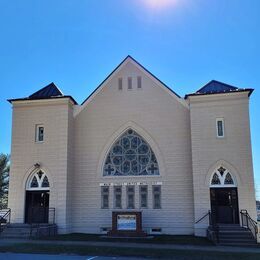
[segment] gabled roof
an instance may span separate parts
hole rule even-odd
[[[32,94],[28,97],[15,99],[10,99],[8,100],[11,104],[13,100],[14,101],[21,101],[35,100],[44,99],[63,98],[69,98],[74,102],[72,103],[77,104],[77,102],[70,96],[64,95],[54,83],[53,82],[48,85],[44,87],[36,92]]]
[[[122,68],[122,66],[123,66],[129,62],[131,62],[141,69],[147,76],[151,78],[155,81],[169,93],[174,97],[183,105],[186,107],[187,107],[187,105],[185,101],[175,92],[163,82],[159,79],[153,74],[139,63],[139,62],[135,60],[132,56],[128,55],[109,75],[98,85],[98,86],[82,103],[80,108],[77,112],[76,114],[80,113],[80,111],[82,111],[88,102],[94,98],[94,97],[104,86],[116,72]]]
[[[81,105],[82,105],[104,84],[119,68],[129,59],[133,61],[144,70],[148,73],[154,78],[157,80],[168,89],[179,98],[181,98],[180,96],[164,83],[149,71],[144,67],[136,60],[131,56],[129,55],[127,55],[125,59],[107,76],[98,86],[82,103]]]
[[[194,93],[189,94],[185,95],[185,99],[189,96],[203,95],[227,93],[241,92],[245,92],[245,91],[249,92],[248,96],[250,96],[253,91],[253,89],[249,88],[241,88],[235,87],[231,85],[214,80],[213,80],[209,82],[197,91]]]

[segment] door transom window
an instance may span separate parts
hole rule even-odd
[[[210,186],[211,187],[236,187],[235,179],[234,178],[230,172],[222,166],[215,171],[214,172],[211,179]]]
[[[29,190],[49,190],[49,181],[47,175],[41,170],[38,171],[32,175],[28,182],[26,189]]]

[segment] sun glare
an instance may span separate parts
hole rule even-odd
[[[175,3],[176,5],[177,0],[143,0],[144,4],[148,7],[152,9],[162,9],[170,7],[174,5]]]

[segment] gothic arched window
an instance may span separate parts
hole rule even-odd
[[[211,187],[215,187],[232,186],[236,186],[235,183],[234,179],[230,172],[222,166],[218,168],[213,174],[210,184]]]
[[[132,129],[128,129],[113,145],[110,150],[106,158],[105,163],[103,169],[103,176],[129,176],[152,175],[159,175],[159,168],[157,160],[155,155],[148,143],[139,135],[134,131]]]
[[[34,173],[32,177],[29,180],[27,186],[27,190],[49,190],[49,181],[47,175],[41,170],[37,171],[39,172]]]

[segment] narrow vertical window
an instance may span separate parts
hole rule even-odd
[[[102,186],[101,189],[101,208],[105,209],[109,208],[109,187]]]
[[[118,90],[122,90],[123,88],[123,79],[122,78],[118,78]]]
[[[114,189],[114,207],[117,208],[122,208],[122,187],[120,186],[115,186]]]
[[[44,129],[43,125],[36,125],[36,139],[35,137],[36,142],[43,142],[44,140]]]
[[[142,80],[141,76],[138,76],[137,79],[137,88],[140,89],[142,88]]]
[[[146,185],[142,185],[142,187],[141,185],[139,189],[140,201],[140,208],[147,208],[148,206],[148,186]]]
[[[132,77],[128,77],[128,90],[131,90],[132,88]]]
[[[153,208],[156,209],[160,209],[161,207],[161,186],[155,185],[151,188],[153,188]]]
[[[135,208],[135,187],[133,186],[127,186],[127,208],[131,209]]]
[[[216,123],[217,137],[224,137],[224,119],[220,118],[218,118],[217,120],[216,118]]]

